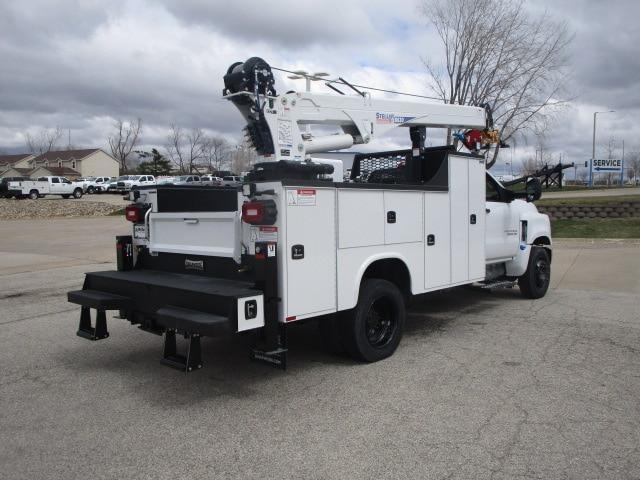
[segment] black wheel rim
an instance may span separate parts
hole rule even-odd
[[[375,348],[381,348],[388,344],[394,336],[397,325],[397,319],[391,302],[386,298],[379,298],[372,303],[365,318],[366,338],[370,345]]]
[[[549,275],[549,265],[547,261],[543,259],[538,259],[535,264],[535,283],[538,288],[544,288],[548,284],[550,276]]]

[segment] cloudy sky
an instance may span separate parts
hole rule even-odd
[[[428,78],[420,58],[439,58],[440,46],[426,19],[419,14],[419,0],[324,0],[320,1],[196,0],[61,0],[57,1],[3,0],[0,5],[0,150],[10,153],[24,149],[24,133],[57,126],[70,131],[72,145],[106,147],[106,138],[115,119],[142,118],[144,123],[143,143],[148,146],[163,146],[170,123],[201,128],[236,141],[243,124],[231,103],[221,100],[222,77],[230,63],[261,55],[273,66],[329,72],[359,84],[429,95]],[[579,163],[590,157],[593,111],[616,109],[616,113],[599,116],[598,143],[601,156],[611,136],[628,151],[640,149],[640,56],[636,52],[640,39],[637,21],[640,11],[637,0],[562,0],[539,0],[528,7],[535,12],[545,9],[557,19],[567,21],[575,36],[571,53],[571,106],[559,117],[545,140],[545,149]],[[503,159],[521,159],[533,152],[535,139],[508,152]],[[277,74],[277,87],[282,91],[305,86]],[[381,140],[376,146],[408,145],[408,136]],[[318,92],[327,88],[317,84]]]

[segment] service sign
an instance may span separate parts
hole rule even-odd
[[[623,167],[621,159],[592,159],[592,167],[594,171],[598,172],[602,171],[609,172],[621,172]]]

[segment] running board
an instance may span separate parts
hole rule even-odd
[[[501,280],[487,283],[482,283],[474,284],[474,286],[477,286],[481,289],[486,290],[490,290],[500,288],[514,288],[518,281],[512,280]]]

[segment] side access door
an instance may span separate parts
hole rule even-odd
[[[519,232],[518,215],[509,200],[505,194],[505,190],[491,175],[486,174],[486,232],[485,239],[487,263],[495,263],[508,260],[512,258],[517,254],[519,245]]]

